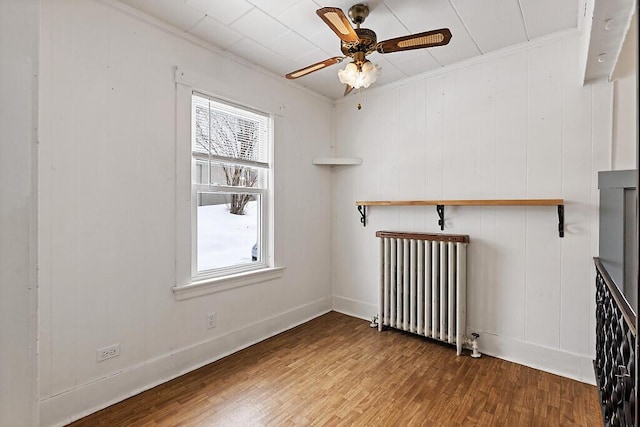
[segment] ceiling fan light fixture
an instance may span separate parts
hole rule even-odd
[[[376,81],[381,71],[380,65],[371,62],[367,60],[360,68],[354,62],[348,63],[344,70],[338,70],[338,76],[341,83],[348,85],[356,89],[362,88],[362,87],[366,88]]]

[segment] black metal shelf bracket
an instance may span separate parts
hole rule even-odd
[[[444,205],[436,205],[436,210],[439,218],[438,222],[438,226],[439,224],[441,230],[444,230]]]
[[[558,220],[559,222],[558,227],[559,237],[562,238],[564,237],[564,205],[558,205],[557,210],[558,208]]]
[[[366,212],[367,208],[366,205],[358,205],[357,208],[361,216],[360,221],[364,228],[366,225]]]

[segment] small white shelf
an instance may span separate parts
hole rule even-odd
[[[362,164],[362,158],[340,158],[332,157],[330,158],[313,158],[313,165],[358,165]]]

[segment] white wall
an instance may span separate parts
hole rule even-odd
[[[378,252],[375,230],[439,232],[435,207],[370,207],[367,227],[362,227],[354,203],[358,200],[565,198],[565,238],[558,238],[556,207],[445,207],[445,233],[470,235],[468,259],[468,330],[480,332],[480,351],[587,382],[594,382],[592,364],[594,349],[594,285],[592,257],[597,254],[598,208],[597,171],[606,169],[610,161],[612,84],[604,83],[580,86],[578,34],[566,34],[511,49],[419,78],[345,98],[336,108],[334,156],[362,156],[363,165],[339,169],[334,173],[332,239],[334,308],[369,319],[377,312]]]
[[[64,423],[316,316],[331,309],[330,288],[330,170],[312,165],[312,157],[330,155],[332,108],[330,101],[296,88],[278,76],[266,74],[133,16],[105,1],[43,0],[41,31],[41,122],[39,211],[40,227],[40,405],[42,426]],[[217,85],[218,95],[277,114],[275,150],[275,264],[287,267],[281,279],[178,302],[170,289],[176,285],[176,163],[176,102],[175,66],[206,77]],[[120,342],[121,356],[96,364],[96,349]],[[205,330],[205,314],[217,310],[217,328]]]
[[[614,70],[612,77],[614,81],[614,108],[613,137],[612,170],[636,169],[636,152],[638,144],[637,126],[638,114],[638,20],[636,11],[633,17]]]
[[[39,0],[10,0],[0,2],[0,426],[32,426],[37,424],[36,399],[37,392],[36,351],[36,163],[38,84],[38,36]]]

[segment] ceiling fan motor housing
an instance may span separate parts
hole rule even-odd
[[[377,36],[375,32],[369,29],[363,28],[354,29],[360,40],[355,42],[349,42],[341,41],[341,47],[342,53],[346,56],[353,57],[357,52],[361,52],[367,55],[376,50],[377,40]]]

